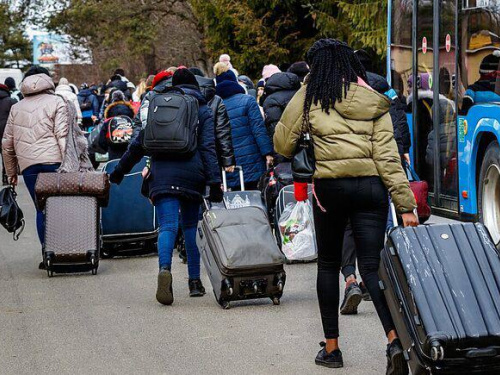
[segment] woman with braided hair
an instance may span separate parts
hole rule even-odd
[[[275,130],[274,141],[276,151],[288,158],[292,158],[303,129],[309,131],[313,142],[315,158],[314,188],[316,199],[313,205],[318,251],[317,291],[324,333],[326,340],[316,358],[316,364],[334,368],[343,366],[342,354],[339,348],[339,278],[344,234],[347,222],[351,223],[356,244],[359,270],[371,296],[388,339],[387,354],[388,359],[387,374],[406,375],[408,370],[401,345],[383,293],[379,287],[378,267],[384,242],[388,210],[388,191],[406,226],[416,226],[419,222],[413,212],[416,204],[406,176],[402,168],[389,113],[390,103],[388,99],[370,88],[366,83],[366,72],[349,45],[333,39],[323,39],[316,42],[307,53],[307,62],[312,69],[303,86],[291,100]],[[297,183],[295,191],[303,191]]]

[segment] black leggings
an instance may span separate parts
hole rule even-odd
[[[361,177],[357,178],[321,179],[315,180],[315,191],[320,204],[327,211],[323,213],[315,200],[314,207],[314,214],[318,251],[318,262],[317,291],[325,339],[339,338],[338,316],[339,312],[339,276],[341,264],[344,235],[348,220],[350,220],[356,245],[359,270],[362,278],[369,291],[382,324],[386,333],[394,329],[394,324],[384,296],[379,286],[378,270],[380,259],[380,252],[384,245],[385,233],[388,211],[388,192],[379,177]]]

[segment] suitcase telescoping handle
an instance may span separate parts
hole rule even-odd
[[[390,211],[392,218],[393,227],[391,230],[399,226],[398,217],[398,215],[394,204],[391,199],[390,204]],[[417,209],[414,209],[414,214],[418,217]]]
[[[245,191],[244,178],[243,168],[240,166],[235,166],[235,170],[238,170],[239,174],[240,181],[241,191]],[[227,175],[225,170],[223,168],[222,170],[223,190],[225,192],[229,191],[228,190],[227,183]]]

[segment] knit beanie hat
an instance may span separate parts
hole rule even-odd
[[[59,80],[59,84],[58,84],[59,86],[64,85],[69,85],[69,81],[65,78],[64,77]]]
[[[181,84],[193,85],[197,87],[199,87],[199,85],[194,74],[190,71],[188,69],[184,68],[185,69],[178,69],[174,74],[172,80],[172,85],[174,86],[183,85]]]
[[[227,81],[238,82],[235,74],[230,70],[227,71],[221,74],[216,77],[216,83],[219,84],[225,81]]]
[[[10,77],[7,77],[4,82],[6,87],[10,90],[13,90],[16,86],[14,78]]]
[[[273,74],[281,72],[281,71],[276,65],[270,64],[269,65],[265,65],[262,72],[262,76],[264,80],[266,80],[272,76]]]
[[[154,76],[151,87],[153,88],[159,83],[162,81],[167,79],[173,76],[173,73],[168,71],[162,71],[160,72]]]
[[[125,97],[123,92],[119,90],[115,90],[112,94],[112,99],[111,101],[112,103],[120,101],[125,101]]]

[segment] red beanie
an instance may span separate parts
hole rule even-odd
[[[155,75],[155,76],[153,80],[151,88],[154,88],[157,84],[166,79],[173,76],[173,73],[169,71],[162,71]]]

